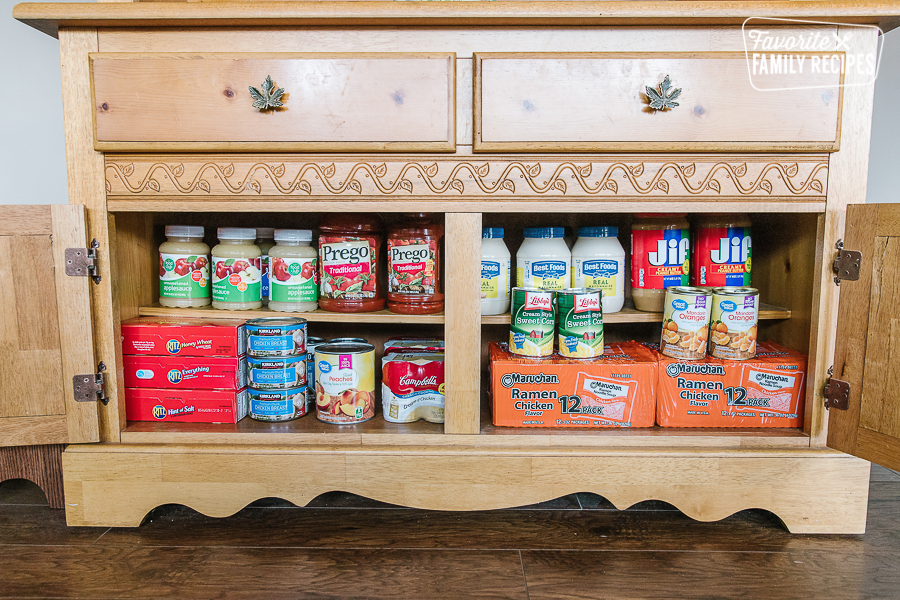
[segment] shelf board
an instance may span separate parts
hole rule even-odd
[[[663,312],[645,312],[635,309],[631,299],[627,299],[625,306],[621,311],[615,313],[603,314],[603,323],[638,323],[663,322]],[[759,312],[759,320],[766,320],[791,319],[791,310],[761,302]],[[481,316],[482,324],[510,324],[510,313],[499,315]]]
[[[176,318],[234,319],[243,320],[267,317],[275,317],[294,316],[303,318],[310,322],[371,323],[398,323],[441,324],[445,322],[444,312],[426,315],[410,315],[398,314],[385,310],[367,313],[339,313],[320,310],[298,313],[278,312],[265,309],[239,310],[222,310],[214,309],[210,306],[198,308],[169,308],[156,304],[149,306],[139,307],[139,316],[150,316]]]

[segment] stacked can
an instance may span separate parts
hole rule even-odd
[[[306,341],[307,396],[307,406],[308,410],[312,410],[316,397],[315,362],[315,351],[317,347],[326,343],[324,338],[307,336]]]
[[[250,408],[249,413],[251,418],[262,421],[288,421],[304,416],[308,412],[306,321],[300,318],[274,317],[249,320],[245,324],[248,342],[247,354]]]
[[[569,288],[557,292],[557,299],[559,354],[567,358],[595,358],[604,354],[604,333],[602,303],[603,291],[598,288]]]

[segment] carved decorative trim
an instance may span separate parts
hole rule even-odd
[[[122,156],[108,155],[106,163],[106,187],[108,195],[169,195],[347,197],[429,196],[449,198],[495,196],[500,197],[625,197],[632,196],[655,197],[702,196],[725,197],[822,197],[826,194],[827,156],[729,156],[726,160],[713,156],[655,157],[622,155],[609,157],[537,156],[521,160],[473,157],[390,157],[386,160],[347,156],[305,160],[294,156]]]

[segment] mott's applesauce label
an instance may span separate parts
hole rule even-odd
[[[601,290],[606,296],[615,296],[617,289],[617,279],[620,275],[618,262],[615,260],[594,259],[588,260],[575,259],[574,262],[575,277],[582,276],[584,281],[584,288],[595,288]]]
[[[160,253],[160,296],[167,298],[189,299],[210,297],[210,277],[209,262],[206,256]]]
[[[710,343],[710,354],[717,358],[740,360],[752,358],[756,353],[757,329],[759,301],[759,291],[753,288],[738,288],[724,287],[715,289],[713,293],[709,339]]]
[[[689,282],[689,229],[658,230],[633,230],[632,235],[632,271],[631,282],[633,288],[663,289],[673,286],[687,286]]]
[[[749,286],[751,278],[752,246],[750,227],[699,228],[694,251],[695,263],[693,267],[692,279],[695,285],[718,287],[723,286]]]
[[[509,348],[512,353],[525,356],[538,357],[544,357],[549,356],[553,353],[556,315],[553,292],[536,288],[523,288],[518,287],[512,289],[511,314],[511,323]]]
[[[549,290],[559,290],[570,286],[570,275],[569,262],[560,260],[543,260],[533,261],[529,259],[523,259],[521,267],[517,267],[517,285],[521,287],[531,287]]]
[[[660,352],[670,357],[688,360],[699,360],[705,358],[711,307],[711,294],[699,288],[683,287],[674,287],[666,290],[664,309],[664,316],[660,346]]]
[[[375,299],[377,269],[375,245],[375,238],[353,237],[329,237],[321,236],[319,240],[319,259],[322,269],[320,296],[326,298],[363,299]]]
[[[239,303],[259,301],[261,297],[261,270],[247,259],[222,258],[213,256],[212,299],[221,302],[235,302]]]
[[[315,354],[315,373],[317,417],[322,421],[337,424],[350,424],[365,421],[372,418],[375,413],[375,405],[374,346],[369,344],[349,343],[327,344],[317,347]]]
[[[437,240],[407,239],[388,239],[388,262],[389,292],[397,294],[423,294],[430,295],[435,293],[435,274],[437,250]]]
[[[317,266],[317,258],[270,258],[271,270],[269,275],[270,289],[270,300],[277,302],[299,302],[316,301],[318,297]]]
[[[566,358],[592,358],[602,355],[604,351],[604,336],[602,306],[602,291],[595,289],[567,289],[557,293],[559,353]]]

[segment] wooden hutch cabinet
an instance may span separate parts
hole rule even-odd
[[[865,203],[874,75],[849,68],[784,79],[781,91],[755,90],[744,24],[822,41],[809,55],[849,66],[849,57],[877,55],[879,32],[900,24],[900,1],[863,2],[279,2],[19,4],[14,17],[60,40],[70,205],[5,208],[0,222],[7,255],[28,253],[47,277],[41,283],[13,271],[14,295],[5,296],[7,362],[0,427],[0,445],[69,444],[63,455],[65,506],[70,525],[137,526],[153,506],[180,503],[212,516],[229,516],[260,497],[280,497],[302,506],[325,491],[341,490],[400,505],[442,510],[478,510],[524,505],[575,492],[597,492],[621,509],[647,499],[665,500],[697,520],[717,520],[748,507],[773,511],[792,532],[864,532],[870,460],[900,467],[900,399],[894,391],[900,368],[895,359],[898,251],[900,209],[892,205],[849,206]],[[509,315],[480,315],[480,243],[482,226],[503,226],[513,255],[527,225],[618,225],[625,248],[634,213],[748,213],[754,225],[753,285],[761,290],[760,336],[810,354],[803,429],[521,429],[493,427],[488,404],[487,343],[508,337]],[[431,315],[306,313],[311,336],[363,336],[378,346],[391,335],[440,334],[446,339],[446,422],[399,425],[377,418],[357,426],[335,427],[310,416],[275,425],[245,419],[234,425],[128,422],[125,413],[120,322],[141,315],[245,319],[270,313],[159,307],[157,253],[165,224],[203,224],[212,242],[216,226],[316,227],[323,212],[379,212],[389,223],[404,211],[433,212],[443,220],[445,313]],[[641,312],[627,308],[605,317],[607,340],[658,340],[662,314]],[[254,109],[248,89],[269,77],[286,90],[282,109]],[[677,108],[652,110],[643,91],[668,77],[682,91]],[[837,285],[833,268],[841,239],[844,249],[862,252],[861,272]],[[93,374],[83,377],[77,402],[72,377],[96,373],[103,362],[105,388],[95,390]],[[96,260],[82,262],[96,239]],[[92,276],[68,276],[65,266]]]

